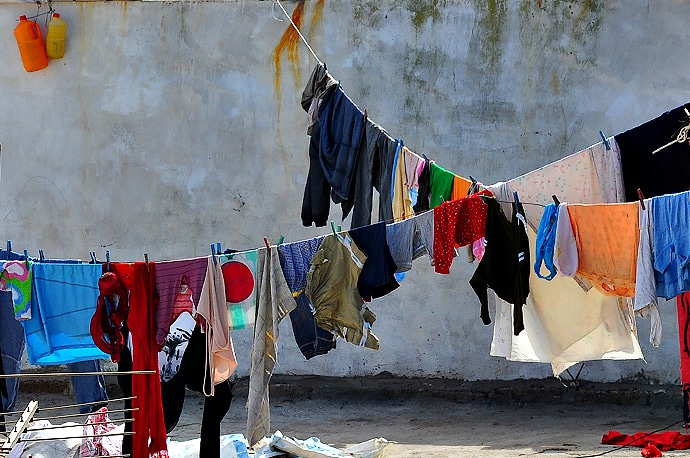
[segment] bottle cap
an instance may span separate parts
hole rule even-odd
[[[25,15],[21,15],[20,18],[20,20],[27,20],[27,17]]]
[[[53,14],[53,17],[59,18],[60,16],[60,14],[56,12]]]

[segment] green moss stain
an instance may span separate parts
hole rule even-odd
[[[361,0],[354,3],[354,18],[356,22],[374,28],[379,26],[383,17],[380,8],[380,2],[371,0]]]
[[[483,62],[492,73],[497,70],[503,55],[503,40],[505,33],[507,10],[505,0],[493,0],[483,1],[479,0],[475,2],[476,8],[480,18],[477,24],[479,35],[479,51]]]
[[[412,13],[412,18],[411,20],[413,25],[418,32],[427,21],[431,20],[432,22],[438,20],[441,16],[439,8],[439,0],[407,0],[406,8]]]

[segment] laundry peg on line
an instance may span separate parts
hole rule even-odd
[[[44,262],[44,253],[42,249],[39,249],[39,258],[40,262]]]
[[[25,263],[27,268],[29,268],[29,259],[28,250],[25,249],[24,252],[24,257]]]
[[[216,245],[216,253],[220,255],[222,252],[222,244],[219,242],[217,242]]]
[[[91,251],[89,252],[91,259],[91,260],[93,264],[97,264],[98,263],[95,255],[95,252]]]
[[[646,208],[644,204],[644,200],[645,198],[640,188],[638,188],[637,191],[638,196],[639,200],[642,210],[645,210]]]
[[[604,130],[599,130],[599,133],[601,137],[604,144],[605,144],[606,150],[611,150],[610,143],[607,138],[603,131]]]
[[[267,250],[270,252],[270,242],[268,238],[267,237],[263,237],[264,242]]]
[[[283,243],[284,241],[284,237],[282,234],[279,239],[278,245],[279,243],[279,245]]]
[[[555,196],[557,195],[552,195],[552,199],[553,199],[555,205],[558,206],[560,205],[560,203],[557,197]]]
[[[12,251],[12,247],[11,240],[7,240],[7,251],[8,253]]]
[[[514,201],[516,204],[520,203],[517,191],[514,191],[513,193]]]
[[[217,264],[216,255],[216,249],[215,244],[212,244],[210,245],[211,249],[212,259],[214,264]]]
[[[334,222],[332,220],[330,223],[333,235],[337,238],[338,237]]]
[[[477,181],[470,175],[468,175],[468,176],[471,181],[473,185],[477,183]]]
[[[106,271],[109,272],[110,272],[110,254],[109,250],[106,250],[106,254],[105,252],[106,258]]]
[[[144,254],[145,264],[146,262],[147,271],[150,271],[149,262],[148,252],[145,252]]]

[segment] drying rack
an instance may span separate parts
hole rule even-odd
[[[23,439],[22,435],[31,425],[34,421],[86,417],[93,414],[93,412],[35,417],[37,413],[56,411],[73,408],[103,404],[104,401],[99,401],[40,408],[38,399],[31,399],[24,410],[9,412],[0,412],[0,417],[20,416],[17,420],[1,421],[0,425],[14,425],[9,433],[0,433],[0,458],[7,458],[15,446],[20,442],[31,442],[70,439],[85,439],[97,437],[120,436],[134,435],[134,432],[111,433],[88,435],[80,435],[50,438],[33,438]],[[68,376],[119,375],[154,374],[155,371],[145,370],[141,371],[86,372],[70,373],[62,372],[48,373],[0,374],[0,379],[14,378],[63,377]],[[97,425],[133,422],[131,418],[116,419],[103,422],[90,423],[89,425]],[[55,425],[42,428],[40,430],[56,430],[76,427],[73,425]],[[138,410],[138,407],[128,409],[121,409],[109,410],[107,414],[116,413],[126,413]],[[111,399],[106,402],[115,402],[132,400],[137,397],[126,397],[115,399]],[[122,455],[105,455],[111,458],[130,458],[129,454]]]

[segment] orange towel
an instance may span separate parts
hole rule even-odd
[[[597,204],[568,204],[568,210],[578,250],[578,266],[577,273],[588,280],[604,295],[634,297],[638,246],[639,242],[639,209],[637,201],[631,203]]]

